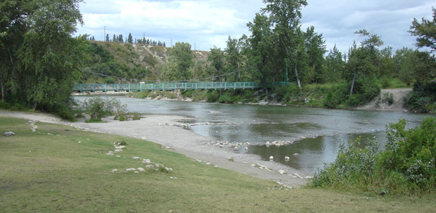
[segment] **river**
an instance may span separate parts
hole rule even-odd
[[[236,148],[232,148],[232,151],[244,154],[255,154],[267,161],[271,155],[276,161],[302,171],[313,172],[325,164],[335,160],[340,145],[361,136],[364,140],[375,137],[382,143],[385,141],[385,130],[387,124],[396,122],[400,119],[406,119],[408,129],[417,126],[427,115],[398,112],[341,110],[314,108],[288,107],[278,106],[239,105],[191,102],[136,99],[121,96],[116,96],[123,104],[127,104],[128,111],[144,114],[167,115],[176,115],[190,118],[180,121],[189,124],[186,128],[188,128],[197,134],[208,137],[218,145],[228,143],[232,145],[239,144]],[[77,95],[76,100],[83,101],[89,97]],[[285,161],[285,156],[289,156],[289,161]]]

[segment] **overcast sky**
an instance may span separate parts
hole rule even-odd
[[[114,34],[123,34],[124,38],[130,33],[136,38],[144,37],[165,42],[168,47],[177,42],[188,42],[197,50],[209,50],[215,46],[224,49],[229,35],[233,38],[239,38],[244,34],[250,35],[246,24],[251,21],[264,5],[261,0],[85,0],[86,2],[79,5],[85,23],[83,27],[79,26],[77,34],[90,34],[98,40],[103,40],[105,26],[106,32],[112,38]],[[408,32],[414,17],[420,20],[423,16],[428,19],[432,19],[432,7],[436,7],[435,0],[308,0],[308,6],[303,8],[302,29],[314,25],[316,33],[323,34],[328,50],[332,49],[335,44],[341,52],[347,52],[354,40],[359,43],[362,39],[353,33],[361,29],[366,29],[370,32],[382,36],[385,46],[391,46],[395,50],[404,47],[415,48],[414,44],[415,40]]]

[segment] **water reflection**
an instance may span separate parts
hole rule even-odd
[[[348,142],[356,140],[359,137],[361,137],[361,147],[368,145],[368,140],[377,139],[380,144],[380,148],[383,147],[385,140],[385,132],[376,132],[374,133],[341,135],[329,136],[324,136],[313,138],[307,138],[288,145],[278,147],[270,145],[270,146],[263,145],[253,146],[248,149],[247,153],[259,155],[264,160],[269,160],[270,156],[273,156],[274,161],[276,161],[294,168],[304,170],[309,172],[313,172],[327,164],[333,162],[336,158],[339,147],[342,143],[348,146]],[[286,162],[285,157],[288,156],[290,160]]]

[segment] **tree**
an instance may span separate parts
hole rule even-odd
[[[177,42],[174,46],[170,51],[168,63],[164,65],[163,70],[163,74],[166,79],[172,81],[186,81],[191,79],[192,75],[189,68],[193,65],[194,54],[193,56],[191,49],[191,44],[182,42]]]
[[[302,56],[302,46],[300,45],[302,41],[302,34],[300,28],[300,20],[302,16],[301,12],[301,8],[307,5],[307,0],[264,0],[263,2],[267,4],[266,8],[262,9],[263,13],[268,13],[271,23],[274,27],[274,34],[276,34],[278,43],[276,43],[276,47],[279,52],[278,56],[279,55],[283,55],[285,57],[279,57],[283,64],[286,59],[290,66],[294,68],[296,80],[299,87],[301,87],[300,76],[298,71],[298,67],[302,65],[297,59],[298,55]]]
[[[323,77],[322,77],[325,82],[336,82],[343,78],[342,74],[344,69],[345,63],[343,59],[342,53],[337,49],[336,44],[334,47],[329,53],[326,57],[326,68]]]
[[[241,74],[242,70],[239,69],[241,64],[241,55],[240,50],[241,52],[241,47],[240,42],[236,39],[232,39],[229,35],[227,42],[227,47],[224,52],[226,53],[225,55],[226,63],[226,67],[225,69],[229,72],[235,73],[233,75],[228,77],[227,79],[231,81],[241,81]]]
[[[304,33],[305,39],[305,43],[306,53],[308,57],[307,65],[309,70],[307,79],[307,83],[314,81],[318,83],[323,82],[324,74],[324,69],[325,61],[324,54],[327,52],[325,42],[321,34],[316,33],[314,27],[312,26],[307,28],[306,32]]]
[[[0,50],[1,54],[9,57],[1,57],[1,86],[4,93],[3,98],[7,101],[17,101],[28,106],[45,111],[63,113],[67,110],[74,80],[80,76],[80,67],[82,59],[82,50],[83,44],[86,40],[86,35],[79,38],[70,37],[76,30],[77,24],[84,24],[78,6],[81,0],[39,0],[37,1],[8,1],[1,4],[2,16],[0,33],[2,31]]]
[[[225,75],[225,69],[224,71],[225,65],[225,61],[224,52],[219,48],[213,47],[215,48],[212,48],[208,57],[208,61],[210,62],[210,66],[208,74],[214,78],[217,78],[219,82],[224,82],[227,77],[223,77],[224,73]]]
[[[408,85],[409,87],[414,80],[415,76],[416,63],[418,60],[417,56],[417,52],[408,48],[404,48],[396,51],[394,58],[398,75],[398,78]]]
[[[422,17],[421,24],[415,17],[409,32],[413,35],[417,37],[416,40],[417,41],[416,45],[420,48],[424,47],[428,47],[432,49],[433,51],[436,50],[436,8],[432,8],[433,14],[433,18],[432,20],[428,20]]]
[[[254,79],[259,82],[266,86],[267,86],[268,82],[272,81],[272,77],[270,73],[270,69],[273,64],[272,60],[276,57],[274,55],[274,45],[273,33],[270,27],[271,23],[267,16],[257,13],[253,21],[248,23],[247,25],[252,34],[248,39],[247,37],[247,43],[245,47],[244,51],[248,57],[248,63],[255,68],[252,72]]]
[[[354,71],[350,92],[350,96],[353,94],[354,90],[355,83],[360,73],[368,76],[377,73],[376,71],[378,62],[377,53],[378,55],[378,49],[375,48],[384,45],[381,37],[375,34],[371,34],[365,29],[354,32],[362,37],[369,37],[361,42],[361,47],[351,49],[349,56],[349,61],[347,65],[350,65],[349,68]]]
[[[133,38],[131,34],[132,33],[129,33],[127,41],[129,43],[133,43]]]

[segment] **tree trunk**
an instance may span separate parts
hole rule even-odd
[[[354,75],[351,87],[350,92],[350,97],[352,95],[354,90],[354,86],[356,79],[358,73],[357,70],[356,70]]]
[[[0,72],[0,83],[1,95],[1,99],[3,103],[4,101],[4,92],[3,81],[3,77],[2,79],[3,75],[2,77],[3,73],[1,72]]]
[[[297,85],[298,83],[299,88],[301,88],[301,85],[299,75],[296,64],[295,66],[294,69],[295,67],[295,72],[297,80]]]
[[[37,101],[35,101],[33,106],[32,109],[34,112],[36,109],[37,105]]]

